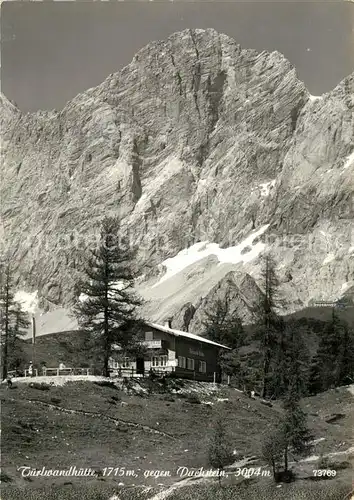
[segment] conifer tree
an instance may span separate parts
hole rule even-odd
[[[307,418],[300,405],[300,397],[297,386],[295,384],[290,387],[284,401],[284,405],[285,415],[282,430],[284,438],[284,471],[288,472],[288,456],[290,449],[296,454],[302,456],[310,452],[312,446],[311,443],[313,439],[306,422]]]
[[[309,369],[308,391],[310,395],[316,394],[322,391],[324,386],[320,371],[319,357],[317,354],[312,357]]]
[[[307,392],[308,381],[309,361],[308,352],[305,345],[304,338],[308,334],[304,328],[300,326],[294,321],[289,321],[283,324],[285,325],[280,333],[280,340],[277,347],[277,352],[274,371],[272,375],[272,385],[271,390],[276,399],[282,397],[288,392],[290,386],[295,386],[299,396],[304,396]]]
[[[219,414],[214,423],[210,440],[209,444],[208,455],[208,462],[210,466],[214,468],[219,470],[218,481],[219,479],[219,486],[221,483],[221,476],[223,473],[225,467],[233,462],[233,456],[232,451],[230,445],[230,440],[227,434],[225,424],[225,420]]]
[[[281,428],[279,429],[274,429],[266,434],[266,436],[262,442],[262,457],[270,467],[271,465],[274,480],[277,480],[280,468],[282,464],[283,459],[284,441],[284,435]]]
[[[348,324],[344,324],[344,328],[342,336],[341,350],[338,362],[339,366],[338,374],[339,376],[339,385],[348,385],[354,383],[354,330],[349,327]]]
[[[74,312],[82,330],[89,333],[92,340],[96,356],[101,360],[104,376],[109,376],[109,361],[117,345],[123,355],[135,352],[140,349],[137,337],[141,321],[137,313],[137,307],[141,305],[141,299],[134,293],[134,274],[132,270],[132,264],[133,252],[122,244],[119,239],[119,220],[107,217],[103,220],[100,235],[100,241],[98,247],[90,250],[85,264],[84,277],[77,285],[77,296],[81,295],[74,306]]]
[[[255,337],[260,341],[260,346],[262,357],[262,389],[261,391],[262,397],[266,397],[270,394],[272,364],[274,364],[275,357],[282,331],[284,327],[282,319],[278,315],[277,310],[283,303],[279,293],[279,281],[276,272],[276,266],[272,257],[267,255],[264,260],[264,268],[262,272],[263,288],[263,295],[259,302],[254,307],[253,311],[256,322],[256,333]]]
[[[300,396],[296,384],[292,384],[289,388],[283,402],[284,414],[278,423],[277,427],[269,434],[263,442],[262,450],[262,454],[267,463],[272,466],[274,479],[287,481],[291,480],[292,475],[289,469],[289,453],[301,456],[308,454],[311,450],[313,437],[307,426],[307,418],[300,405]]]
[[[300,398],[307,394],[309,367],[309,357],[308,350],[305,343],[305,339],[309,332],[292,322],[286,324],[287,340],[287,345],[286,354],[287,358],[286,369],[287,369],[286,378],[287,383],[286,388],[287,392],[292,386]]]
[[[0,328],[2,352],[2,379],[6,378],[9,370],[16,367],[18,361],[21,355],[20,339],[24,336],[29,325],[28,315],[21,309],[20,304],[15,301],[14,296],[14,289],[11,266],[9,260],[9,258],[1,262],[0,275]]]
[[[244,344],[244,331],[242,323],[236,312],[231,311],[231,305],[229,297],[227,296],[222,300],[218,298],[212,310],[206,313],[206,319],[203,323],[205,337],[209,339],[227,346],[232,350],[219,353],[219,362],[223,373],[230,376],[237,375],[240,380],[241,366],[239,354],[239,348]]]
[[[352,336],[349,328],[347,324],[339,318],[338,312],[333,307],[331,320],[326,324],[321,333],[317,352],[312,361],[309,384],[311,394],[333,388],[341,384],[347,370],[349,377],[353,370],[351,367],[353,356],[351,347],[353,344]]]
[[[237,350],[243,343],[244,333],[242,322],[236,312],[231,312],[231,305],[229,297],[227,295],[224,300],[217,299],[211,311],[206,312],[206,319],[203,323],[205,337],[216,342],[227,345],[227,346]]]

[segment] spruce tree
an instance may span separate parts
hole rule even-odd
[[[338,373],[339,380],[338,381],[339,385],[348,385],[354,383],[354,330],[349,327],[348,324],[344,324],[344,328],[342,334],[341,350],[338,361],[339,366]]]
[[[349,328],[346,322],[340,320],[338,313],[333,307],[331,320],[327,322],[320,335],[319,343],[317,352],[312,361],[309,386],[311,394],[336,387],[342,383],[345,371],[348,370],[349,377],[353,370],[350,365],[353,359],[352,349],[353,343]]]
[[[310,395],[314,395],[322,391],[324,386],[323,381],[321,377],[320,360],[317,354],[312,357],[309,369],[308,391]]]
[[[139,326],[141,322],[137,313],[137,307],[141,305],[141,299],[134,293],[134,274],[132,268],[133,252],[119,241],[119,220],[107,217],[102,222],[100,234],[100,240],[97,248],[90,249],[87,258],[84,268],[84,277],[77,285],[77,296],[81,295],[74,306],[74,311],[81,329],[89,334],[92,342],[96,357],[101,360],[103,375],[109,377],[109,361],[117,345],[122,355],[135,353],[140,349],[138,341]]]
[[[20,344],[20,339],[24,336],[29,325],[28,315],[21,309],[20,304],[15,301],[14,296],[14,287],[11,266],[8,258],[1,262],[0,275],[0,328],[2,352],[2,378],[6,379],[8,372],[12,369],[17,368],[18,362],[21,359],[22,351]]]

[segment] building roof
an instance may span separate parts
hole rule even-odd
[[[146,322],[147,325],[155,329],[172,335],[178,337],[182,337],[208,344],[214,345],[214,346],[230,350],[231,348],[221,344],[215,342],[205,338],[198,335],[183,331],[173,329],[166,326],[164,326],[157,324],[149,322]]]

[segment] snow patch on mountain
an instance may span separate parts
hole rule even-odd
[[[30,314],[34,314],[37,311],[38,307],[38,291],[37,291],[30,293],[21,290],[16,292],[14,296],[14,300],[20,304],[22,310]]]
[[[309,94],[311,95],[309,97],[310,101],[314,102],[312,101],[316,101],[322,98],[322,96],[317,96]]]
[[[324,259],[322,264],[324,265],[329,263],[335,259],[335,254],[331,252],[332,253],[328,253],[325,259]]]
[[[152,287],[155,287],[178,273],[190,265],[210,255],[215,255],[219,261],[219,264],[227,263],[234,264],[249,262],[257,257],[265,248],[265,243],[259,242],[253,243],[255,239],[262,235],[270,225],[266,224],[256,231],[252,231],[249,236],[238,245],[223,249],[218,244],[205,241],[197,243],[188,248],[182,250],[177,255],[162,262],[162,266],[166,267],[166,274]],[[249,252],[241,253],[247,249]]]
[[[346,160],[343,166],[343,170],[347,169],[350,166],[354,163],[354,151],[348,156],[347,156]]]
[[[261,187],[261,196],[263,197],[268,197],[271,191],[274,187],[276,182],[276,179],[272,179],[274,180],[264,183],[260,184],[259,187]]]
[[[341,291],[342,293],[346,291],[346,290],[352,286],[353,282],[348,282],[350,281],[343,283],[341,287]]]

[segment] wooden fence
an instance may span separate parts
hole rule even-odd
[[[90,375],[90,368],[75,367],[69,368],[61,368],[57,367],[59,368],[43,368],[41,373],[45,376],[56,376],[75,375]]]
[[[63,368],[55,367],[53,368],[41,368],[39,376],[55,376],[78,375],[90,375],[90,368],[75,368],[77,367],[69,368]],[[27,377],[38,376],[38,370],[36,369],[30,374],[27,368],[24,372],[24,376]],[[10,376],[16,376],[14,371],[14,374]]]

